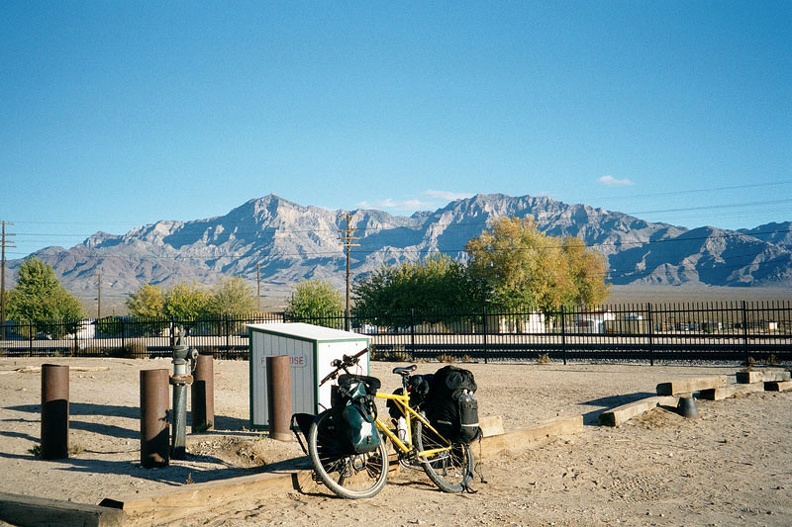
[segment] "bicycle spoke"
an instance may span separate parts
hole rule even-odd
[[[330,412],[325,412],[319,416],[312,426],[309,436],[309,450],[314,468],[324,484],[338,496],[355,499],[371,497],[380,491],[385,484],[388,475],[387,452],[384,439],[376,451],[366,454],[344,454],[337,445],[337,437]]]
[[[419,453],[419,460],[430,479],[442,490],[446,492],[460,492],[466,489],[473,475],[474,464],[472,450],[469,445],[454,445],[450,450],[446,450],[432,454],[431,450],[444,448],[447,443],[431,430],[416,419],[414,429],[414,441]]]

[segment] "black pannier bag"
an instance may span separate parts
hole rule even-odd
[[[410,394],[410,404],[411,408],[418,410],[422,404],[428,397],[433,376],[431,373],[424,375],[414,375],[409,378],[408,391]],[[388,400],[386,403],[390,416],[394,419],[402,418],[402,413],[392,400]],[[403,388],[397,388],[393,393],[399,395],[403,393]]]
[[[380,386],[380,381],[373,377],[345,374],[338,377],[338,385],[331,386],[331,410],[341,449],[349,454],[359,454],[372,452],[379,447],[381,439],[374,423],[376,415],[375,395]]]
[[[480,429],[478,417],[478,406],[475,394],[477,387],[472,372],[458,367],[449,365],[442,368],[435,373],[432,382],[426,407],[426,411],[432,425],[444,436],[451,441],[457,443],[469,443],[480,437]]]

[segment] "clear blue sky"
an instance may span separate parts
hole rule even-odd
[[[453,199],[480,193],[547,196],[568,203],[581,203],[683,226],[751,227],[792,217],[792,1],[708,1],[432,2],[254,2],[6,0],[0,3],[0,218],[11,223],[15,246],[6,256],[15,259],[48,245],[73,246],[99,230],[118,234],[161,219],[188,220],[222,215],[248,200],[273,193],[297,203],[334,209],[379,208],[398,215],[439,208]]]

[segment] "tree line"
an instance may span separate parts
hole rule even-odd
[[[520,218],[500,218],[479,236],[468,241],[465,247],[467,261],[458,261],[442,254],[419,261],[383,266],[371,273],[357,278],[351,288],[354,304],[351,314],[358,320],[370,321],[411,313],[421,322],[434,322],[454,311],[471,313],[477,306],[485,305],[504,312],[557,312],[561,309],[602,304],[607,298],[610,289],[606,282],[607,261],[601,253],[588,249],[581,239],[572,236],[560,238],[541,233],[532,217]],[[302,319],[333,317],[343,308],[340,294],[334,296],[329,285],[320,281],[297,284],[286,314],[300,314]]]
[[[559,238],[540,233],[533,218],[499,218],[479,236],[468,241],[465,246],[467,260],[458,261],[441,254],[418,261],[383,266],[371,273],[360,276],[352,283],[353,316],[365,320],[411,312],[423,321],[432,322],[433,314],[465,309],[468,313],[477,306],[486,305],[503,311],[556,312],[561,308],[602,304],[608,295],[607,264],[604,255],[587,248],[580,239],[573,237]],[[145,284],[129,295],[126,304],[130,315],[140,318],[190,320],[219,317],[242,319],[255,313],[255,295],[252,287],[241,277],[229,277],[209,287],[199,283],[180,283],[166,289],[154,284]],[[45,322],[51,320],[78,322],[86,316],[79,301],[61,285],[51,267],[34,257],[21,263],[15,287],[7,293],[7,318],[25,324],[39,324],[37,331],[46,331]],[[342,295],[327,281],[314,279],[296,283],[284,310],[288,318],[303,320],[318,320],[337,316],[345,310]]]

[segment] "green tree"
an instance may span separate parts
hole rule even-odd
[[[255,301],[253,289],[245,280],[239,277],[231,277],[220,281],[212,288],[211,295],[210,310],[213,315],[220,316],[226,316],[230,318],[242,318],[250,316],[255,311]]]
[[[208,315],[211,307],[211,293],[203,286],[195,282],[190,283],[180,283],[168,289],[165,293],[164,314],[180,323],[184,323],[187,327],[192,327],[191,322],[197,319]]]
[[[164,316],[165,299],[165,295],[161,287],[151,284],[147,284],[142,286],[137,290],[129,295],[126,304],[130,314],[136,317],[147,318],[160,318]]]
[[[532,217],[521,218],[500,218],[477,238],[470,240],[466,246],[469,257],[468,270],[472,277],[484,284],[488,299],[498,308],[509,310],[540,310],[547,313],[559,310],[563,306],[577,305],[583,300],[599,299],[603,291],[608,292],[604,283],[605,273],[596,271],[602,263],[598,256],[585,250],[581,242],[571,238],[563,240],[545,235],[539,231]]]
[[[165,294],[160,286],[145,284],[129,295],[126,304],[130,314],[138,319],[136,323],[136,330],[142,335],[158,335],[168,324],[165,320]],[[123,327],[115,317],[108,317],[97,322],[97,329],[107,336],[116,335]]]
[[[584,306],[594,306],[602,304],[607,298],[609,294],[609,286],[605,281],[608,268],[607,260],[603,254],[586,249],[584,242],[576,237],[566,237],[563,242],[562,251],[565,257],[574,286],[575,296],[566,300],[565,305]]]
[[[244,319],[251,316],[255,309],[255,300],[252,287],[243,279],[238,277],[224,278],[212,288],[210,295],[209,313],[215,318],[215,322],[218,326],[215,331],[218,335],[239,334],[246,334]]]
[[[343,319],[340,315],[344,312],[344,303],[341,293],[335,289],[327,280],[313,279],[298,283],[292,292],[285,311],[287,317],[293,319],[330,327],[343,327]]]
[[[468,309],[477,302],[475,290],[464,266],[445,255],[436,255],[419,262],[407,262],[397,265],[384,265],[369,275],[359,278],[353,285],[353,292],[355,300],[354,314],[367,320],[367,314],[374,314],[380,317],[403,316],[411,311],[420,322],[431,322],[448,321],[448,313],[458,309]],[[404,325],[397,323],[390,323],[387,325]],[[412,320],[402,322],[411,324]]]
[[[6,309],[9,319],[34,325],[33,331],[43,331],[59,337],[66,333],[74,331],[79,320],[85,316],[83,308],[79,300],[65,289],[55,275],[54,268],[34,257],[26,260],[20,265],[16,285],[8,293]],[[59,324],[48,325],[47,322],[70,323],[70,327],[64,328]]]

